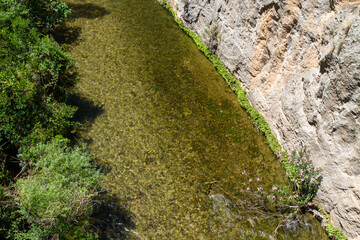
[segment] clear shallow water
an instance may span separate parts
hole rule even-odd
[[[280,219],[274,217],[260,220],[259,216],[246,211],[247,207],[239,208],[236,204],[241,197],[240,191],[244,179],[241,174],[244,169],[253,176],[259,170],[263,180],[263,187],[286,182],[285,173],[267,146],[263,137],[253,126],[248,116],[240,107],[235,96],[205,57],[200,53],[195,45],[176,25],[169,14],[155,0],[77,1],[68,1],[73,10],[73,16],[62,29],[59,41],[70,44],[69,51],[77,60],[81,79],[69,100],[80,107],[77,119],[83,122],[76,140],[87,143],[98,164],[107,172],[104,181],[107,192],[108,205],[101,207],[95,224],[105,239],[288,239],[326,239],[316,221],[308,219],[297,232],[279,231],[278,236],[273,233]]]

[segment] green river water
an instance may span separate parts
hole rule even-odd
[[[79,66],[80,80],[70,97],[70,102],[80,107],[76,118],[83,123],[78,132],[77,141],[86,144],[105,173],[104,183],[107,193],[102,196],[107,201],[100,208],[93,223],[103,239],[327,239],[316,220],[305,216],[297,231],[279,229],[277,236],[274,232],[280,218],[252,213],[247,205],[239,205],[245,198],[240,193],[243,181],[247,181],[241,173],[244,169],[252,176],[260,172],[263,188],[286,182],[284,171],[266,144],[264,138],[252,124],[250,118],[239,105],[236,97],[210,63],[200,52],[190,38],[185,35],[173,21],[171,16],[154,0],[99,0],[79,1],[66,1],[73,10],[73,14],[61,31],[60,42],[69,44],[69,51],[76,59]]]

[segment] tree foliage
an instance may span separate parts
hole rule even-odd
[[[25,6],[28,10],[28,16],[32,23],[32,25],[36,27],[39,31],[43,33],[47,33],[53,31],[56,25],[62,23],[66,17],[70,15],[71,11],[67,5],[67,4],[60,0],[17,0],[17,2]]]
[[[76,108],[67,105],[63,102],[65,98],[67,89],[75,83],[76,75],[74,72],[75,65],[73,59],[67,54],[63,50],[55,41],[49,37],[41,35],[35,28],[31,27],[31,22],[29,18],[24,18],[28,15],[28,10],[20,4],[5,0],[0,0],[0,111],[0,140],[4,141],[7,140],[17,147],[21,145],[28,145],[47,140],[56,135],[63,132],[71,123],[67,120],[72,117]]]

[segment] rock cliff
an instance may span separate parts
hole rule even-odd
[[[257,110],[263,114],[284,148],[289,151],[303,143],[310,147],[316,165],[324,168],[324,178],[316,199],[330,215],[334,225],[343,230],[350,239],[360,239],[360,82],[360,1],[312,0],[231,0],[168,0],[177,15],[187,27],[195,31],[214,53],[219,56],[226,66],[240,81],[247,90],[249,100]]]

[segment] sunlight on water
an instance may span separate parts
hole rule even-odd
[[[101,209],[96,223],[104,238],[157,239],[323,239],[324,235],[316,222],[305,225],[296,232],[281,231],[275,236],[274,231],[279,221],[276,217],[264,219],[237,206],[243,179],[241,173],[244,169],[252,175],[259,171],[263,179],[263,187],[278,183],[286,183],[283,170],[267,146],[263,137],[253,126],[248,116],[240,107],[235,96],[212,66],[191,41],[176,25],[169,14],[154,0],[110,0],[76,1],[68,1],[73,11],[72,17],[60,30],[59,42],[70,44],[69,52],[76,57],[80,74],[80,81],[70,97],[70,102],[80,107],[76,118],[84,123],[76,140],[87,143],[98,164],[107,172],[104,181],[107,191],[108,204]]]

